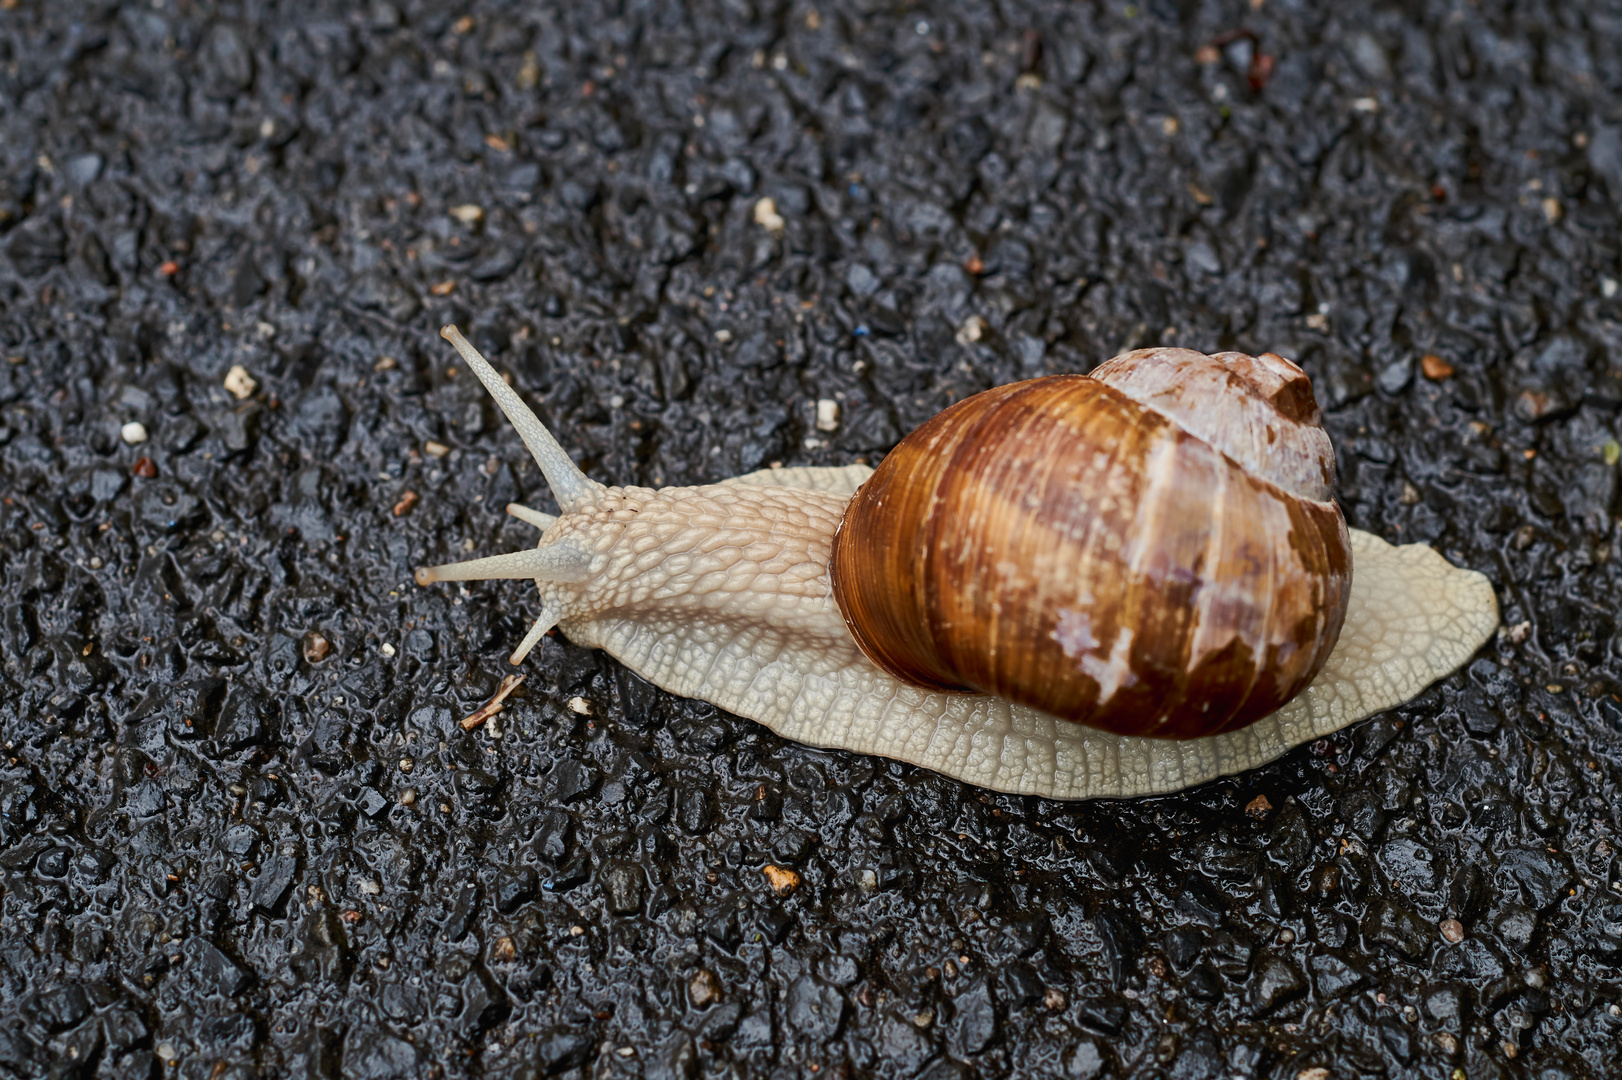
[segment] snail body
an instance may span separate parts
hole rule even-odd
[[[1060,376],[993,390],[955,405],[907,439],[879,468],[777,469],[690,488],[606,487],[584,476],[512,390],[451,326],[443,331],[515,425],[559,501],[561,517],[512,506],[509,511],[544,530],[537,548],[417,571],[418,583],[509,577],[535,580],[543,611],[510,659],[518,664],[554,624],[575,643],[602,648],[652,683],[758,721],[792,741],[895,757],[989,788],[1067,799],[1134,796],[1177,789],[1264,763],[1289,749],[1406,699],[1463,663],[1498,624],[1492,589],[1481,575],[1454,568],[1426,546],[1395,547],[1346,527],[1330,500],[1334,464],[1303,374],[1274,357],[1131,354],[1088,376]],[[1204,381],[1240,400],[1218,433],[1189,387]],[[1142,445],[1151,469],[1124,470],[1111,448]],[[1002,440],[1037,458],[987,466]],[[992,645],[963,664],[965,627]],[[945,641],[917,649],[892,644],[899,636]],[[975,510],[974,483],[1000,497]],[[1008,521],[1012,511],[1033,513],[1040,525]],[[1075,490],[1090,490],[1091,507],[1076,508]],[[1005,614],[1026,601],[1038,616]],[[1192,478],[1167,489],[1161,473]]]

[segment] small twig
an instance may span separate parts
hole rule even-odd
[[[463,730],[472,730],[499,713],[504,709],[503,701],[525,680],[525,674],[507,675],[492,698],[472,714],[459,722]]]

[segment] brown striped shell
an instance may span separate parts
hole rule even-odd
[[[993,389],[953,405],[903,440],[850,501],[835,539],[830,571],[840,611],[862,651],[885,671],[919,686],[993,693],[1065,719],[1121,734],[1187,739],[1237,729],[1271,713],[1309,684],[1329,655],[1344,620],[1352,573],[1347,527],[1333,500],[1333,454],[1305,373],[1279,356],[1155,349],[1124,354],[1086,376],[1053,376]]]

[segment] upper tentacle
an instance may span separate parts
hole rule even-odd
[[[542,423],[453,324],[441,329],[441,335],[454,346],[497,403],[512,424],[542,471],[561,509],[567,512],[588,503],[603,490],[603,486],[587,477],[572,460]]]

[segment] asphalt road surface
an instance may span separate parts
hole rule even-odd
[[[1614,3],[918,3],[828,0],[536,4],[4,2],[0,28],[0,1071],[26,1077],[1053,1077],[1603,1077],[1622,1043],[1617,467],[1622,399],[1622,14]],[[535,607],[519,582],[416,589],[410,568],[534,542],[503,504],[553,505],[511,431],[435,331],[459,323],[598,480],[653,485],[698,483],[765,466],[875,462],[908,430],[968,393],[1153,344],[1285,353],[1312,374],[1339,454],[1341,500],[1351,523],[1395,542],[1424,542],[1494,581],[1505,628],[1466,669],[1411,703],[1253,772],[1165,798],[1071,805],[986,793],[909,766],[788,744],[753,723],[662,692],[560,636],[542,643],[495,730],[457,723],[490,697]]]

